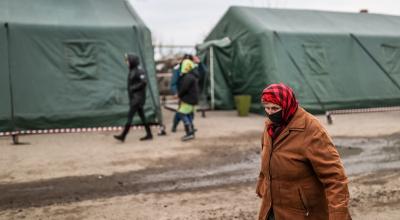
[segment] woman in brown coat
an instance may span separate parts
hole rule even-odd
[[[321,126],[318,120],[299,106],[291,88],[281,83],[271,85],[264,89],[261,98],[268,117],[265,124],[265,129],[262,140],[261,169],[257,186],[256,193],[262,200],[259,215],[259,220],[300,220],[304,219],[321,220],[347,220],[351,219],[348,208],[349,197],[347,177],[337,151],[325,129]]]

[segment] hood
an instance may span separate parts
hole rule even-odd
[[[185,61],[184,59],[181,65],[181,74],[185,74],[191,72],[195,67],[195,63],[189,59],[185,59]]]
[[[127,53],[125,56],[126,60],[127,60],[129,65],[129,69],[133,69],[139,66],[140,62],[139,58],[136,54],[132,53]]]

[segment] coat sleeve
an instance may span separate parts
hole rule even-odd
[[[261,172],[260,171],[256,187],[256,193],[259,198],[262,198],[265,192],[264,186],[263,183],[265,181],[265,177],[263,173]]]
[[[262,198],[265,192],[265,191],[263,183],[265,180],[265,175],[264,175],[261,170],[258,177],[258,179],[256,187],[256,193],[259,198]],[[261,150],[260,157],[261,155],[261,160],[263,159],[263,155],[262,153],[264,146],[264,136],[265,130],[264,128],[264,133],[262,134],[261,141]]]
[[[144,89],[146,87],[147,83],[146,75],[144,71],[142,70],[141,70],[136,73],[137,75],[137,80],[133,83],[130,85],[129,90],[131,93],[134,92]]]
[[[310,146],[306,150],[306,155],[319,179],[322,183],[325,189],[325,192],[328,204],[329,214],[329,220],[347,220],[351,219],[348,207],[349,200],[348,181],[338,153],[330,138],[325,131],[322,130],[313,135]]]

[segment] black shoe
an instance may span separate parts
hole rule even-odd
[[[166,131],[165,130],[161,130],[158,132],[158,136],[163,136],[167,135]]]
[[[185,129],[186,135],[181,138],[182,141],[187,141],[195,138],[193,126],[192,124],[187,124],[189,125],[185,125]]]
[[[113,137],[117,140],[122,141],[120,142],[124,142],[125,138],[124,136],[120,135],[114,135]]]
[[[141,138],[140,137],[140,141],[151,140],[153,139],[153,136],[151,135],[147,135],[145,136]]]
[[[195,138],[194,134],[188,134],[184,136],[180,139],[183,141],[186,141],[191,140]]]
[[[175,133],[177,131],[176,127],[172,127],[171,132]]]

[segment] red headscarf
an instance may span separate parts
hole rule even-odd
[[[272,84],[265,88],[262,93],[261,99],[262,103],[269,102],[279,105],[282,109],[282,122],[279,124],[271,123],[268,127],[268,134],[273,138],[277,137],[283,129],[289,122],[295,113],[298,107],[298,103],[296,99],[292,89],[288,86],[282,83],[277,84]]]

